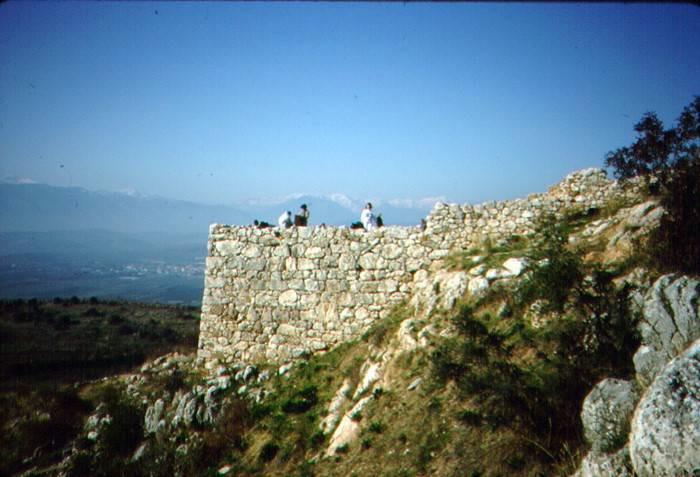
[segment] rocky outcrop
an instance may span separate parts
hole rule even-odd
[[[637,295],[636,300],[642,315],[639,325],[642,344],[634,356],[637,384],[618,380],[606,380],[598,384],[587,397],[583,405],[582,418],[586,436],[592,447],[575,475],[579,477],[634,476],[638,477],[693,476],[700,474],[700,315],[699,311],[700,281],[683,276],[667,275],[658,279],[644,295]],[[637,386],[644,390],[642,396],[637,402]],[[628,417],[634,407],[633,418]],[[623,443],[622,449],[615,451]]]
[[[647,389],[634,414],[630,439],[630,456],[633,467],[639,477],[660,477],[695,476],[700,474],[700,339],[684,353],[670,362]]]
[[[507,259],[499,266],[488,268],[483,264],[472,267],[468,272],[440,270],[432,273],[422,270],[416,273],[412,285],[413,293],[409,303],[418,314],[423,317],[429,316],[433,311],[450,311],[465,294],[477,296],[486,290],[495,282],[502,283],[519,276],[525,271],[528,261],[524,258],[512,257]],[[479,255],[469,258],[473,264],[479,263],[482,259]]]
[[[591,445],[592,450],[598,452],[606,452],[614,450],[626,441],[631,416],[639,399],[639,395],[634,383],[618,379],[606,379],[597,384],[584,401],[581,416],[586,438]]]
[[[699,300],[700,296],[700,281],[674,275],[666,275],[657,280],[645,298],[642,307],[643,314],[639,327],[643,344],[633,358],[639,381],[645,384],[650,383],[668,361],[686,349],[688,345],[700,336]]]
[[[631,464],[629,456],[629,450],[627,446],[622,447],[624,448],[610,454],[595,452],[589,452],[584,459],[581,464],[578,471],[571,477],[636,477]]]

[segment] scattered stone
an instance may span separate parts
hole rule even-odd
[[[278,375],[282,376],[286,374],[293,366],[291,363],[289,364],[287,364],[280,367],[278,371]]]
[[[407,390],[410,391],[417,389],[423,382],[423,379],[419,377],[420,378],[417,378],[408,385]]]
[[[469,282],[468,286],[468,290],[472,295],[477,295],[489,287],[489,281],[485,277],[477,276],[479,277],[472,278]]]
[[[503,268],[508,271],[511,277],[515,277],[520,275],[523,271],[527,265],[527,260],[523,258],[510,258],[502,264]]]
[[[148,407],[145,413],[144,424],[144,430],[146,434],[156,433],[165,427],[165,422],[162,418],[164,407],[164,401],[159,398],[154,404]]]

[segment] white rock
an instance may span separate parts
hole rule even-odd
[[[472,294],[477,294],[485,290],[489,287],[489,281],[484,277],[475,277],[470,280],[468,286],[468,291]]]
[[[527,265],[527,260],[523,258],[510,258],[505,261],[501,266],[509,272],[510,272],[510,276],[519,276],[523,271]]]
[[[357,438],[360,430],[360,426],[356,418],[361,413],[372,398],[371,395],[358,401],[354,407],[344,415],[344,416],[331,437],[326,453],[329,456],[334,455],[338,447],[348,444]]]
[[[510,272],[504,269],[496,269],[494,268],[487,271],[485,276],[487,280],[492,281],[504,278],[509,278],[512,276]]]
[[[626,442],[629,429],[629,422],[639,397],[633,382],[610,378],[599,382],[587,396],[584,401],[581,416],[584,428],[585,437],[591,445],[593,451],[610,451],[620,444]]]
[[[482,275],[486,270],[486,265],[482,264],[471,268],[468,272],[469,275],[474,276]]]
[[[643,344],[649,348],[639,349],[647,355],[643,357],[635,356],[634,363],[643,363],[645,367],[636,369],[643,382],[651,382],[655,376],[649,372],[658,371],[666,362],[680,353],[691,343],[700,336],[700,281],[683,276],[665,275],[658,279],[647,293],[644,300],[643,309],[643,316],[639,324],[639,329]],[[656,364],[650,361],[656,359]]]
[[[363,394],[381,377],[380,372],[380,363],[373,363],[367,360],[363,365],[364,372],[360,383],[357,387],[355,392],[352,399],[356,399]]]
[[[352,387],[350,380],[346,378],[334,396],[329,405],[328,412],[327,414],[321,422],[319,427],[325,435],[334,429],[340,417],[340,413],[343,406],[348,401],[348,397]]]
[[[670,362],[656,378],[644,394],[634,414],[631,426],[630,455],[634,470],[639,477],[694,476],[700,469],[700,338],[684,353]]]

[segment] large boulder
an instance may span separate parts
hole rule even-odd
[[[581,416],[586,438],[591,445],[592,450],[598,452],[608,452],[618,448],[626,442],[630,419],[637,403],[639,396],[634,383],[618,379],[605,379],[597,384],[584,400]]]
[[[670,274],[659,278],[645,296],[642,306],[643,317],[638,325],[643,345],[634,356],[635,368],[640,382],[645,385],[651,382],[669,360],[680,354],[694,341],[700,337],[700,281],[687,277]]]
[[[616,452],[610,454],[601,452],[592,451],[588,453],[582,462],[578,470],[572,477],[635,477],[630,461],[628,447],[626,446]]]
[[[635,411],[631,426],[630,449],[630,457],[635,471],[639,477],[662,477],[695,476],[700,474],[700,338],[680,356],[670,362],[656,378],[646,391]]]

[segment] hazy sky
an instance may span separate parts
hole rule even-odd
[[[328,194],[339,192],[358,198],[418,198],[440,196],[456,203],[511,198],[542,191],[574,170],[603,164],[605,153],[634,140],[633,126],[647,110],[656,111],[669,126],[700,90],[700,8],[689,5],[631,4],[497,4],[309,3],[67,2],[53,3],[9,2],[0,5],[0,176],[95,189],[136,189],[144,193],[209,203],[229,203],[240,199],[280,197],[297,192]]]

